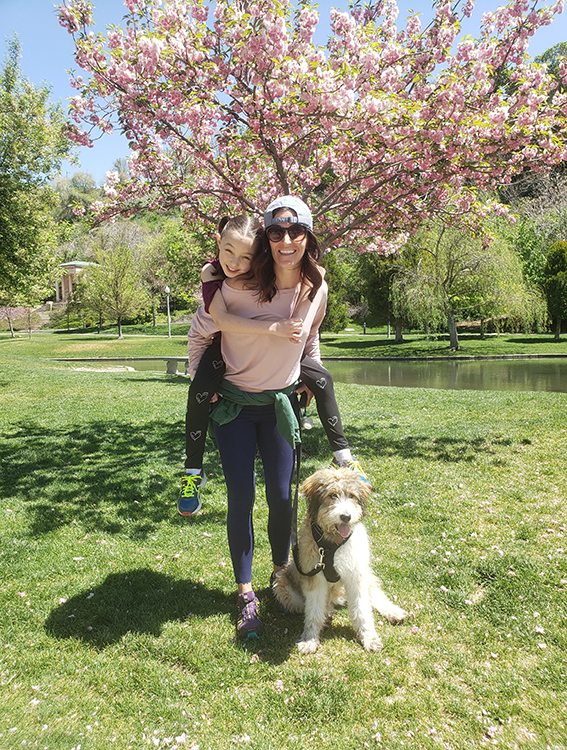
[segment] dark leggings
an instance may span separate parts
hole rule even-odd
[[[204,451],[209,419],[211,397],[217,392],[224,376],[225,366],[221,353],[220,335],[218,335],[213,342],[204,352],[190,386],[188,396],[185,427],[186,445],[186,452],[185,469],[202,469]]]
[[[202,469],[210,407],[210,398],[217,391],[224,376],[225,367],[221,352],[219,335],[214,342],[207,348],[202,357],[189,389],[186,417],[186,454],[185,469]],[[317,411],[331,447],[332,452],[350,447],[345,436],[335,395],[333,379],[328,370],[311,358],[304,355],[301,361],[300,379],[313,393],[316,401]]]
[[[291,488],[294,464],[294,451],[277,430],[274,405],[243,407],[237,418],[224,425],[213,425],[227,487],[228,506],[227,519],[227,535],[236,584],[250,583],[252,579],[252,564],[254,545],[253,512],[255,496],[255,455],[258,448],[264,471],[266,498],[269,510],[268,525],[268,534],[274,566],[282,566],[287,562],[290,545],[292,509]]]
[[[328,439],[332,450],[335,451],[348,448],[349,444],[345,436],[334,391],[334,384],[331,374],[320,364],[308,356],[304,355],[301,361],[300,380],[313,392],[319,417]]]

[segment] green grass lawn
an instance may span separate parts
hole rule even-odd
[[[347,436],[375,485],[367,519],[376,570],[387,592],[413,614],[401,627],[379,624],[384,651],[368,655],[356,641],[345,611],[337,615],[316,655],[299,657],[295,644],[302,627],[301,617],[280,614],[267,587],[270,570],[261,470],[256,515],[257,546],[254,579],[267,632],[255,645],[245,647],[235,641],[235,593],[225,534],[225,489],[217,453],[211,444],[205,461],[209,479],[202,513],[193,519],[179,518],[174,507],[183,460],[183,422],[188,381],[182,377],[150,372],[95,372],[48,357],[185,355],[185,339],[116,338],[45,333],[28,339],[0,339],[1,588],[0,597],[0,749],[34,747],[61,750],[161,747],[221,750],[241,746],[257,750],[486,747],[552,749],[567,747],[567,571],[565,450],[567,446],[567,393],[449,391],[336,385]],[[303,476],[327,464],[330,454],[319,423],[305,436]],[[352,352],[365,337],[324,337],[323,346]],[[444,343],[415,338],[413,347]],[[549,347],[550,338],[524,345]]]
[[[551,354],[567,356],[567,335],[556,342],[552,334],[511,334],[489,335],[483,339],[477,334],[465,334],[460,336],[460,348],[456,353],[450,350],[448,337],[441,336],[434,338],[419,334],[404,334],[404,342],[397,344],[382,331],[371,330],[365,335],[360,332],[344,332],[339,334],[323,333],[321,340],[321,352],[323,357],[357,357],[372,358],[472,356],[533,355]],[[26,333],[19,333],[14,340],[7,334],[0,334],[0,352],[46,357],[100,357],[165,356],[184,357],[187,353],[187,325],[172,326],[172,337],[168,338],[167,326],[161,325],[154,329],[150,326],[124,326],[125,337],[119,340],[114,330],[105,330],[101,334],[79,331],[44,331],[32,334],[30,339]]]

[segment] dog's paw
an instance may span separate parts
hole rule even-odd
[[[388,611],[383,613],[386,619],[392,624],[398,624],[404,621],[408,617],[409,613],[400,607],[396,605],[392,605],[388,610]]]
[[[361,642],[365,650],[371,652],[375,652],[379,651],[383,648],[383,644],[379,636],[375,632],[374,634],[361,637]]]
[[[305,640],[300,640],[298,643],[298,649],[299,653],[304,654],[308,654],[316,652],[320,644],[319,640],[315,638]]]

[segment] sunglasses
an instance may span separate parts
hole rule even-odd
[[[299,224],[292,224],[291,226],[287,227],[276,225],[270,225],[266,230],[266,234],[269,240],[276,242],[282,241],[286,233],[287,233],[291,241],[303,239],[302,238],[306,235],[307,229],[303,226]]]

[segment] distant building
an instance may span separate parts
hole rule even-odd
[[[76,282],[76,278],[79,274],[84,272],[87,267],[97,265],[96,263],[81,261],[73,261],[61,264],[58,266],[64,270],[61,279],[56,281],[55,288],[55,301],[64,303],[73,298],[73,287]]]

